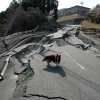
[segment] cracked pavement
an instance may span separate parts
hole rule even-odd
[[[45,43],[46,52],[42,52],[34,54],[35,50],[30,50],[29,52],[30,47],[27,52],[23,54],[23,52],[19,53],[20,57],[18,58],[12,57],[12,61],[10,67],[7,69],[4,81],[0,82],[0,96],[1,100],[49,100],[47,99],[56,100],[100,100],[100,72],[99,74],[100,68],[100,59],[96,57],[95,49],[91,48],[85,51],[81,49],[71,45],[67,43],[62,39],[55,38],[56,43],[55,41],[49,48]],[[55,53],[60,53],[62,58],[61,61],[60,65],[56,67],[54,63],[51,63],[49,67],[47,69],[47,64],[44,62],[42,62],[43,57],[46,55],[53,54],[57,54]],[[21,59],[23,58],[27,60],[23,67],[22,63],[25,61]],[[33,73],[31,69],[27,69],[25,66],[29,66],[33,69]],[[14,75],[14,71],[15,71],[19,72],[18,76]],[[28,55],[29,55],[33,53],[34,55],[29,57]],[[28,56],[30,61],[31,62],[27,62],[28,60]],[[32,46],[31,49],[33,48]],[[20,60],[18,61],[19,58]]]

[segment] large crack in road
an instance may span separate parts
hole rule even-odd
[[[28,81],[32,79],[32,77],[34,77],[35,72],[34,71],[31,67],[29,60],[27,63],[22,62],[21,60],[22,58],[21,53],[23,54],[23,52],[19,53],[17,54],[17,58],[22,65],[24,65],[25,69],[19,74],[20,73],[15,73],[18,74],[18,80],[16,82],[16,88],[14,92],[13,97],[12,96],[11,100],[26,100],[30,99],[28,100],[32,99],[37,100],[35,99],[42,100],[40,99],[46,100],[50,100],[48,99],[53,100],[68,100],[68,99],[61,97],[60,96],[56,97],[51,96],[51,97],[44,95],[40,94],[42,95],[38,94],[26,94],[27,89],[27,85]],[[21,57],[19,57],[20,54]],[[24,53],[25,55],[25,50]]]
[[[69,44],[66,40],[68,39],[66,37],[65,42],[62,37],[64,35],[59,35],[56,38],[57,32],[55,36],[52,34],[42,38],[39,42],[40,43],[25,44],[28,46],[20,46],[20,47],[13,50],[9,53],[6,54],[9,55],[13,53],[12,58],[12,63],[14,63],[14,73],[18,75],[18,79],[16,82],[16,87],[11,98],[11,100],[50,100],[90,100],[90,98],[92,98],[91,100],[99,100],[99,97],[97,92],[100,92],[100,85],[99,85],[94,82],[88,80],[91,80],[87,78],[82,76],[85,71],[86,70],[79,69],[78,65],[76,64],[76,60],[74,60],[67,54],[67,49],[68,49],[72,50],[71,46],[68,48],[65,47],[70,45]],[[54,53],[61,53],[61,51],[62,51],[63,60],[64,60],[62,65],[56,68],[54,65],[46,69],[46,65],[42,62],[42,58],[46,55]],[[86,50],[89,52],[90,55],[91,51],[94,55],[92,55],[92,57],[99,52],[98,50],[91,47]],[[78,48],[77,48],[73,50],[80,50],[81,52],[78,51],[80,53],[83,55],[82,53],[82,49]],[[73,67],[73,69],[69,69],[68,67],[65,67],[69,65]],[[59,49],[63,49],[63,50],[59,51]],[[90,66],[85,66],[85,68],[88,67]],[[53,48],[52,50],[52,46],[54,46]],[[82,86],[82,88],[80,87],[78,86]],[[58,33],[59,34],[60,31],[61,32],[60,30]],[[96,60],[97,62],[99,61],[97,60]],[[60,71],[64,70],[63,71],[63,72]],[[77,71],[79,71],[79,72],[75,72]],[[95,75],[94,74],[93,79]],[[92,90],[92,92],[89,91]],[[69,61],[64,61],[67,60]],[[87,93],[86,91],[87,89]]]

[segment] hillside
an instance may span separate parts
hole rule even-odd
[[[60,12],[58,12],[59,16],[69,15],[78,14],[82,17],[85,17],[88,13],[90,10],[90,8],[85,7],[77,5],[69,8],[65,8],[58,11]]]
[[[58,18],[60,19],[56,20],[59,22],[72,21],[73,20],[74,21],[76,19],[80,19],[81,18],[78,14],[74,14],[72,15],[66,15]]]
[[[82,28],[85,29],[89,29],[100,30],[100,24],[93,23],[88,21],[83,21],[81,24]]]

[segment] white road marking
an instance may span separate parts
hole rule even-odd
[[[74,59],[73,58],[67,51],[66,53],[63,53],[66,55],[71,58],[73,62],[83,70],[85,70],[85,67],[83,66]]]
[[[84,67],[80,64],[76,62],[77,65],[83,70],[85,70],[85,67]]]
[[[63,51],[58,51],[50,49],[49,48],[50,51],[58,53],[63,54],[71,58],[73,62],[83,70],[87,69],[86,68],[75,60],[66,50],[66,53],[61,52]]]
[[[50,50],[50,51],[58,53],[63,54],[71,58],[73,62],[83,70],[85,70],[85,67],[83,66],[74,59],[66,50],[66,53],[55,51],[57,50]]]

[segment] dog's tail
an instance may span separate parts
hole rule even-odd
[[[47,60],[46,59],[45,56],[42,60],[43,61]]]
[[[45,56],[42,60],[42,61],[46,61],[48,58],[48,56]]]

